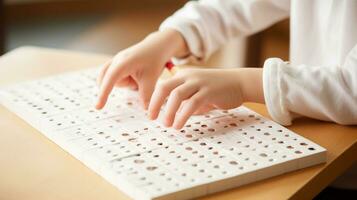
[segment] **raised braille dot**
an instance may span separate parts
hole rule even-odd
[[[157,169],[157,167],[155,166],[150,166],[146,168],[148,171],[152,171]]]
[[[235,161],[233,161],[228,162],[232,165],[237,165],[239,163]]]

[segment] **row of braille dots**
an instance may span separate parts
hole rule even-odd
[[[222,148],[223,149],[215,150],[213,153],[213,154],[218,155],[220,150],[225,152],[226,151]],[[244,149],[240,149],[242,150],[239,153],[238,151],[238,156],[242,156],[244,151]],[[245,157],[244,161],[250,161],[250,158],[249,157]],[[258,165],[258,163],[253,161],[252,165],[254,166]],[[218,149],[219,147],[220,149],[219,144],[221,144],[221,141],[217,141]],[[200,142],[200,145],[204,145],[205,147],[206,143],[204,142]],[[246,148],[250,148],[250,145],[252,144],[246,144],[248,145],[244,147]],[[207,148],[210,150],[214,147],[210,146]],[[231,147],[228,151],[229,152],[234,150]],[[264,154],[260,154],[260,156],[264,157]],[[224,158],[224,156],[219,156],[219,158]],[[254,148],[251,150],[255,151],[256,149]],[[193,140],[196,141],[198,140]],[[276,153],[278,152],[273,152]],[[234,155],[233,153],[232,155]],[[272,159],[271,161],[273,161]]]
[[[236,146],[229,147],[231,148],[226,147],[228,151],[231,151],[235,156],[235,153],[237,153],[238,157],[242,155],[244,151],[248,150],[249,151],[255,151],[258,149],[252,144],[254,143],[261,144],[266,149],[270,148],[272,147],[268,144],[262,142],[264,141],[261,140],[255,141],[257,138],[254,136],[250,136],[249,139],[253,141],[249,142],[251,141],[247,141],[247,143],[239,148],[237,148]],[[214,141],[214,144],[219,145],[224,145],[224,140],[222,137],[222,140],[218,140]],[[247,135],[247,132],[244,132],[244,130],[240,128],[239,127],[238,131],[242,131],[243,136],[244,135]],[[267,157],[267,154],[263,153],[258,154],[262,157]],[[242,142],[239,138],[236,142],[235,140],[234,143],[241,144]],[[209,139],[214,139],[217,137],[215,136],[210,136]],[[274,149],[273,154],[278,153],[278,151]],[[248,157],[244,159],[246,160],[244,161],[249,161],[249,157]],[[282,158],[286,158],[286,155],[283,155]],[[269,159],[269,161],[273,162],[273,159]],[[254,161],[253,165],[257,165],[256,161],[255,163]],[[233,137],[229,140],[232,141]],[[239,151],[237,152],[232,152],[235,151],[237,151],[239,149]],[[253,127],[254,129],[254,126],[250,126]],[[234,127],[236,126],[234,125],[233,125]]]
[[[16,91],[15,90],[11,90],[9,93],[11,94],[13,98],[12,97],[12,102],[17,103],[25,102],[26,103],[29,101],[27,97],[22,94],[20,94]]]
[[[220,153],[220,150],[202,141],[198,142],[200,140],[196,139],[194,141],[199,143],[200,148],[195,148],[194,146],[198,144],[186,145],[184,146],[184,150],[188,152],[190,156],[190,153],[196,162],[198,160],[196,159],[202,160],[214,157],[219,158],[225,158],[225,155],[222,153]],[[175,148],[174,150],[172,146],[170,147],[166,146],[160,151],[165,151],[168,153],[169,157],[173,158],[177,160],[176,162],[186,163],[187,162],[192,162],[192,160],[190,160],[185,156],[181,155]],[[167,160],[167,157],[161,157],[160,153],[149,151],[147,153],[151,158],[160,160],[158,162],[162,161],[166,161],[163,164],[168,166],[171,165],[176,166],[174,165],[178,163],[173,163]],[[184,145],[185,144],[176,144],[180,146],[177,147]]]
[[[295,149],[294,146],[287,144],[289,145],[285,145],[286,142],[283,140],[281,140],[275,141],[278,140],[274,137],[270,139],[272,139],[272,140],[277,142],[274,144],[279,144],[286,148],[287,149],[291,150]],[[307,146],[308,144],[304,142],[300,142],[299,145],[302,146]],[[299,150],[295,150],[294,153],[297,154],[302,154],[303,152]],[[316,149],[312,147],[310,147],[306,148],[310,151],[314,151]],[[289,134],[285,134],[285,137],[289,137]],[[266,132],[263,134],[267,135],[270,133]],[[293,138],[293,140],[297,141],[297,138]]]
[[[192,129],[190,128],[194,125],[189,124],[185,125],[185,128],[184,128],[179,131],[181,134],[185,134],[185,137],[188,138],[193,138],[195,134],[204,135],[207,133],[212,133],[216,131],[216,129],[208,126],[208,125],[203,122],[195,122],[194,124],[199,126]]]
[[[27,96],[21,94],[13,93],[12,94],[14,95],[14,99],[13,97],[12,102],[17,103],[15,104],[20,103],[25,104],[27,106],[33,111],[40,112],[38,113],[46,115],[47,113],[47,112],[44,107],[40,104],[36,102],[36,103],[34,102],[32,98],[28,98]]]
[[[205,133],[209,133],[212,132],[212,133],[216,132],[216,127],[214,126],[208,126],[204,121],[202,122],[196,122],[193,124],[201,126],[199,127],[201,128],[197,127],[192,129],[188,129],[192,127],[192,125],[190,124],[185,125],[185,128],[179,131],[180,133],[185,134],[185,137],[190,138],[192,138],[194,134],[206,135],[205,134]],[[234,122],[233,122],[223,125],[223,128],[226,129],[230,128],[234,128],[238,127],[238,124]],[[219,124],[221,122],[217,120],[215,124]],[[165,130],[165,129],[160,132],[168,132],[168,130]],[[222,132],[223,135],[226,132]],[[243,119],[242,121],[244,121]]]
[[[197,168],[197,171],[208,178],[212,178],[212,173],[204,168],[200,167],[200,162],[195,162],[193,163],[187,163],[194,168]],[[205,159],[207,160],[202,160],[202,162],[205,162],[211,165],[215,169],[221,169],[222,176],[223,175],[228,173],[224,168],[225,163],[214,163],[213,160],[209,160]],[[135,165],[140,165],[145,164],[146,161],[144,157],[141,156],[141,154],[136,154],[137,158],[132,161],[132,163],[133,167],[129,168],[129,171],[135,171],[136,168]],[[190,173],[189,171],[185,172],[182,169],[180,170],[176,168],[172,172],[182,177],[183,178],[188,177]],[[144,168],[146,169],[148,173],[159,169],[161,167],[157,165],[149,165]],[[233,166],[237,166],[239,170],[243,170],[244,168],[242,165],[238,167],[238,163],[236,160],[231,160],[226,163]],[[141,180],[146,181],[144,180],[148,180],[144,174],[142,179],[141,177]],[[117,171],[118,175],[123,173],[122,169]],[[124,165],[119,166],[119,169],[125,167],[127,163]],[[165,172],[158,174],[161,176],[165,176]],[[191,178],[191,182],[195,182],[196,180],[190,176]],[[168,182],[171,179],[167,179]],[[169,169],[173,169],[171,168],[166,168]],[[123,159],[118,159],[121,160]]]
[[[214,123],[213,122],[213,127],[221,128],[225,129],[239,127],[239,126],[241,123],[245,123],[248,121],[252,121],[249,119],[253,119],[256,121],[260,121],[261,125],[265,123],[265,121],[261,121],[261,119],[260,117],[256,117],[253,115],[249,115],[246,117],[238,116],[234,114],[229,114],[229,115],[216,118],[212,119]],[[233,119],[237,119],[234,121],[230,120],[230,118]],[[225,122],[225,119],[228,119],[228,122]]]
[[[184,136],[188,138],[193,138],[195,134],[204,135],[206,134],[204,133],[216,132],[216,130],[215,126],[208,126],[205,121],[201,122],[194,122],[193,124],[189,124],[185,125],[185,127],[178,132],[186,135]],[[224,123],[223,128],[234,128],[240,126],[235,122],[231,122],[229,124],[225,124]],[[167,129],[162,129],[164,130],[159,130],[163,133],[169,133],[173,136],[174,136],[175,133],[170,133],[173,131],[171,131]],[[222,123],[218,120],[215,121],[216,125]],[[200,127],[196,127],[192,129],[190,129],[193,125],[197,125]],[[242,119],[239,121],[243,122],[246,120]],[[209,116],[206,117],[209,118]]]
[[[224,116],[228,116],[234,119],[241,119],[238,121],[244,122],[244,119],[259,121],[262,119],[260,116],[257,116],[253,114],[245,115],[241,115],[237,113],[231,113],[230,111],[224,110],[219,111],[224,114],[226,115]]]
[[[66,108],[62,106],[58,103],[54,103],[54,102],[55,101],[47,96],[52,96],[54,95],[49,95],[48,91],[49,92],[56,95],[60,98],[64,95],[63,91],[61,91],[52,86],[50,83],[40,81],[36,81],[38,82],[35,82],[38,86],[43,88],[47,91],[45,92],[33,91],[31,94],[37,97],[37,99],[41,99],[43,102],[53,106],[53,108],[57,109],[59,111],[64,111],[65,109]],[[39,111],[41,113],[39,114],[47,115],[48,113],[47,109],[43,106],[41,102],[40,102],[37,104],[36,104],[30,100],[29,99],[27,104],[31,107]],[[68,98],[67,98],[68,100],[70,99]]]
[[[62,121],[57,120],[53,117],[49,117],[51,118],[46,119],[50,122],[55,124],[58,128],[63,127],[63,126],[65,123]],[[69,120],[69,124],[71,124],[73,126],[78,124],[79,123],[75,120],[71,119],[70,120],[68,116],[64,116],[63,119],[64,120]],[[64,127],[65,128],[70,128],[68,127]]]
[[[245,150],[241,148],[240,147],[238,152],[234,152],[232,151],[237,151],[237,147],[232,146],[231,148],[228,148],[228,150],[235,154],[236,153],[240,157]],[[250,151],[256,151],[256,148],[249,143],[246,144],[242,147],[245,148]],[[263,147],[267,149],[274,149],[274,147],[272,145],[268,144],[264,144],[261,140],[256,143],[261,144],[263,144]],[[265,153],[261,153],[258,155],[264,158],[269,156]],[[223,143],[221,140],[219,140],[215,142],[217,143],[215,144],[219,145]],[[293,149],[294,147],[290,145],[289,145],[285,147],[289,149]],[[287,156],[285,153],[284,155],[280,155],[282,159],[283,158],[287,158]],[[302,152],[298,150],[296,150],[295,153],[297,154],[301,154]],[[234,142],[238,143],[236,144],[241,144],[242,141],[238,140]],[[248,138],[253,140],[256,138],[253,136],[251,136]],[[306,146],[307,144],[303,142],[299,145]],[[272,152],[274,154],[278,153],[277,149]],[[272,158],[269,159],[270,163],[271,162],[275,160]],[[315,150],[314,148],[310,147],[309,150]],[[213,139],[216,137],[212,136],[211,135],[211,139]],[[250,160],[248,159],[250,158],[245,158],[246,161]],[[253,165],[256,165],[258,163],[253,163]],[[243,134],[246,134],[246,132],[243,132]],[[282,143],[280,140],[279,143]]]
[[[123,140],[125,143],[126,141],[130,142],[130,143],[143,151],[148,150],[147,147],[142,144],[138,139],[139,139],[136,135],[130,134],[127,132],[123,132],[119,134],[124,137],[127,137],[127,139]],[[114,146],[118,146],[120,148],[118,149],[123,149],[127,147],[121,143],[123,142],[121,141],[117,141],[116,139],[106,135],[105,138],[106,139],[110,140],[111,144],[112,142]],[[161,147],[167,146],[162,141],[158,141],[157,138],[151,138],[150,141],[151,142],[155,143],[157,147],[163,146]],[[103,132],[98,132],[99,135],[104,134]],[[127,150],[125,153],[129,153]],[[113,153],[111,152],[105,152],[108,153]]]
[[[53,80],[57,82],[57,83],[70,90],[72,90],[79,87],[85,88],[89,86],[92,87],[96,86],[95,81],[94,81],[79,73],[78,74],[68,75],[64,75],[56,77]],[[75,82],[75,84],[69,84],[72,83]]]
[[[54,87],[54,84],[52,84],[48,82],[44,81],[45,82],[39,81],[36,82],[39,88],[37,90],[47,91],[45,93],[41,93],[36,91],[32,94],[35,94],[37,96],[45,96],[49,94],[52,94],[56,96],[60,97],[64,95],[65,95],[65,91],[61,90],[57,87]]]
[[[96,83],[98,72],[97,74],[97,70],[87,70],[89,71],[84,71],[79,73],[78,76],[88,80],[89,82]]]
[[[274,127],[270,125],[269,125],[266,127],[273,130],[271,131],[263,131],[261,127],[253,125],[249,126],[249,127],[256,131],[256,132],[261,133],[265,136],[268,136],[275,135],[270,133],[276,131],[277,133],[281,133],[284,131],[281,129],[275,130],[271,129]],[[240,128],[237,128],[239,129],[235,129],[243,135],[248,136],[248,134],[244,129]],[[257,139],[254,135],[250,135],[248,138],[252,140],[256,140]],[[271,139],[272,141],[276,141],[277,139],[277,138],[272,136]],[[256,143],[261,144],[263,144],[263,142],[264,141],[260,140]],[[286,133],[284,136],[287,137],[291,136],[290,135]],[[264,144],[264,146],[265,148],[270,147],[266,144]],[[282,141],[279,141],[277,142],[281,144],[285,142]],[[293,140],[298,140],[295,138],[293,138]]]
[[[92,135],[105,136],[105,139],[109,139],[108,135],[105,134],[106,130],[115,130],[115,128],[114,124],[106,124],[103,128],[103,125],[96,125],[96,123],[92,123],[90,124],[86,124],[78,125],[74,127],[70,130],[66,130],[67,133],[71,132],[72,136],[87,136]],[[130,136],[128,132],[121,132],[119,133],[121,137],[126,137]],[[53,121],[53,120],[54,119],[50,120]]]
[[[189,178],[190,182],[194,182],[198,181],[191,175],[192,171],[184,171],[184,169],[189,169],[188,168],[189,166],[196,171],[202,174],[201,176],[205,176],[207,178],[213,178],[212,172],[200,166],[201,163],[204,162],[212,166],[213,169],[220,170],[220,172],[223,176],[229,172],[223,167],[227,164],[228,164],[234,167],[237,167],[237,169],[242,170],[245,168],[243,165],[239,165],[238,161],[234,160],[232,160],[224,161],[228,163],[224,163],[220,162],[220,163],[215,162],[211,159],[206,159],[201,161],[195,162],[191,162],[186,164],[182,164],[179,166],[183,168],[183,169],[179,169],[174,164],[173,166],[168,168],[171,172],[185,179],[186,177]],[[135,159],[133,162],[136,164],[141,164],[145,163],[145,159]],[[145,169],[152,171],[158,169],[158,167],[154,166],[149,166]],[[197,177],[198,180],[201,177]]]
[[[125,153],[127,154],[136,153],[138,152],[133,152],[133,149],[126,148],[128,147],[124,145],[119,142],[115,141],[115,139],[113,139],[107,138],[109,139],[113,142],[117,142],[109,146],[107,145],[105,150],[103,145],[98,148],[104,150],[102,153],[110,155],[110,156],[112,159],[116,159],[119,155],[119,151],[120,149],[120,153]],[[114,150],[109,148],[110,146],[115,147],[119,147],[114,149]]]
[[[67,76],[69,75],[65,75],[56,77],[52,80],[52,85],[50,82],[46,82],[42,84],[45,88],[58,95],[59,96],[63,96],[65,92],[67,95],[68,93],[73,94],[78,98],[86,97],[90,96],[94,96],[97,94],[92,94],[93,90],[92,90],[95,86],[95,84],[92,85],[84,84],[85,81],[81,80],[80,74],[78,74],[74,76],[72,75],[71,79],[76,80],[77,80],[75,86],[77,87],[73,87],[73,85],[67,82],[71,82]],[[82,88],[78,88],[79,83],[80,84],[84,85],[83,86]],[[88,79],[90,82],[94,82],[92,80]],[[58,89],[62,87],[62,90]]]
[[[191,168],[193,169],[201,175],[197,178],[196,177],[189,174],[193,172],[192,171],[180,172],[179,176],[183,178],[188,177],[190,182],[198,182],[201,178],[202,176],[209,179],[214,177],[212,171],[200,166],[203,162],[208,164],[209,165],[215,170],[219,171],[220,174],[217,176],[222,176],[227,174],[228,173],[227,169],[224,168],[227,164],[238,168],[236,169],[243,170],[245,167],[243,165],[239,165],[239,163],[235,160],[223,161],[219,161],[221,162],[217,163],[217,160],[203,160],[203,161],[195,163],[190,163]]]
[[[54,100],[51,98],[44,98],[43,101],[48,103],[50,105],[55,109],[61,112],[63,112],[67,110],[67,109],[63,104],[62,100],[66,101],[69,103],[70,103],[77,107],[79,107],[82,105],[77,101],[75,101],[75,100],[71,98],[66,96],[67,97],[65,97],[61,100],[60,101],[58,100]],[[42,112],[42,114],[47,114],[46,112]]]
[[[147,171],[143,172],[140,168],[140,170],[135,166],[138,165],[143,165],[147,164],[145,158],[140,158],[141,154],[137,154],[138,158],[132,161],[132,163],[131,167],[127,167],[127,164],[123,164],[118,166],[116,173],[119,175],[135,176],[139,179],[138,180],[142,182],[141,186],[154,186],[156,191],[160,193],[163,189],[162,188],[162,184],[166,184],[161,181],[164,180],[168,183],[172,182],[171,185],[175,185],[174,186],[179,188],[179,187],[183,186],[181,182],[174,180],[173,174],[166,171],[162,169],[163,168],[156,164],[151,164],[147,165],[144,169]],[[159,183],[157,179],[151,179],[149,175],[147,174],[153,173],[157,173],[155,172],[159,170],[161,170],[156,174],[161,177],[160,181]],[[125,170],[121,170],[125,168]]]
[[[246,144],[239,148],[233,145],[230,148],[226,147],[227,150],[231,152],[233,152],[239,150],[237,154],[239,156],[240,156],[244,153],[241,153],[247,150],[250,151],[256,151],[257,149],[252,143],[248,141]],[[224,145],[224,143],[223,139],[221,140],[214,141],[214,145],[215,144],[219,146]],[[242,144],[242,141],[238,139],[239,140],[234,141],[237,145]],[[263,147],[267,149],[271,147],[267,144],[266,143]],[[258,141],[258,144],[262,144],[264,142],[262,141]],[[210,139],[214,139],[215,137],[216,136],[211,136]],[[253,136],[249,139],[254,139],[254,136]],[[276,150],[272,153],[277,153],[277,150]],[[264,154],[261,154],[262,157],[264,157]],[[231,141],[234,139],[232,138],[229,140]],[[247,162],[250,159],[246,159]]]
[[[266,131],[264,131],[261,133],[265,136],[270,137],[271,140],[277,142],[275,143],[280,144],[282,145],[288,149],[291,150],[296,149],[291,145],[286,145],[284,140],[280,139],[278,139],[275,135],[270,132]],[[310,146],[310,148],[306,142],[299,142],[299,145],[307,148],[307,150],[312,151],[316,150],[315,149],[315,148]],[[283,133],[285,132],[281,129],[276,130],[277,133],[282,133],[285,138],[289,138],[292,136],[288,133]],[[301,154],[304,153],[299,150],[295,150],[297,151],[293,151],[297,154]],[[297,141],[298,139],[295,137],[292,138],[293,141]],[[269,124],[268,128],[271,129],[274,127],[270,125]],[[259,132],[262,130],[259,128],[255,129]]]

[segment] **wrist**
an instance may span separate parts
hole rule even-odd
[[[189,50],[186,41],[183,36],[179,31],[172,29],[168,29],[164,31],[169,35],[172,53],[172,57],[178,57],[178,58],[187,56],[189,54]]]
[[[161,31],[152,33],[146,38],[150,39],[157,40],[160,40],[158,41],[163,50],[163,52],[167,58],[168,59],[169,59],[173,57],[183,57],[188,56],[189,52],[186,41],[185,40],[181,33],[173,29],[166,29]]]
[[[238,71],[238,82],[243,100],[245,102],[250,102],[263,103],[265,102],[264,97],[263,87],[262,74],[262,68],[240,68]]]

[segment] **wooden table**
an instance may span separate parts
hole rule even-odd
[[[112,200],[127,199],[127,197],[113,186],[100,177],[22,120],[2,106],[0,107],[0,199],[10,200],[14,199],[41,200],[45,199],[66,200],[95,200],[99,199]],[[227,191],[200,198],[205,200],[214,199],[298,199],[310,199],[318,193],[339,175],[345,171],[356,160],[357,148],[357,126],[344,126],[308,119],[301,119],[294,122],[290,129],[328,149],[327,163],[272,178]],[[30,47],[23,47],[9,53],[0,58],[0,86],[21,81],[33,79],[62,72],[81,69],[98,65],[106,61],[110,56]],[[254,104],[245,104],[250,108],[268,117],[268,115],[264,105]]]

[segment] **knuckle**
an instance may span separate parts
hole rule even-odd
[[[179,71],[177,74],[177,78],[188,81],[200,80],[202,75],[201,75],[200,71],[199,71],[196,69],[186,69]]]
[[[163,94],[167,92],[168,90],[168,86],[167,82],[162,82],[158,84],[157,89],[160,94]]]
[[[118,54],[113,58],[111,66],[113,66],[115,68],[121,67],[125,67],[129,65],[131,65],[132,61],[136,59],[132,57],[134,56],[132,55],[127,53],[123,54],[119,54],[121,53]]]
[[[125,49],[121,51],[120,51],[115,55],[115,59],[124,59],[129,58],[133,56],[133,53],[130,48],[126,48],[128,49]]]
[[[191,69],[186,69],[186,73],[189,75],[190,75],[198,73],[196,72],[200,70],[193,68],[189,68]]]
[[[200,103],[200,99],[196,98],[191,98],[190,101],[191,106],[193,107],[197,107]]]
[[[178,70],[177,76],[181,78],[186,77],[190,74],[191,69],[184,69],[179,71]]]
[[[179,89],[175,89],[172,93],[172,95],[174,98],[175,99],[181,99],[183,96],[183,91]]]
[[[118,59],[117,60],[113,60],[112,64],[111,65],[108,70],[110,70],[114,72],[118,71],[118,70],[126,67],[127,65],[127,64],[124,60]]]
[[[111,75],[111,74],[115,73],[116,69],[115,63],[113,63],[108,67],[107,72],[107,74]]]

